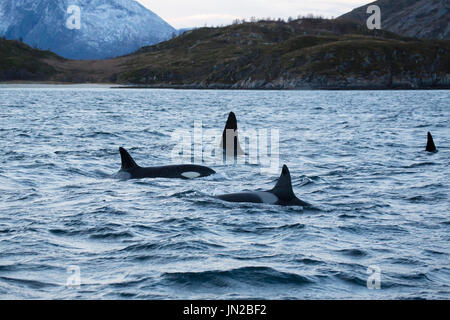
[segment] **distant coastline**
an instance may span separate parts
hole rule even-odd
[[[283,90],[345,90],[450,89],[450,40],[423,40],[405,37],[382,30],[369,30],[363,25],[351,21],[310,18],[287,21],[263,21],[237,24],[218,28],[202,28],[186,32],[168,41],[140,49],[132,54],[107,60],[67,60],[49,51],[43,51],[27,46],[19,41],[0,39],[0,81],[49,82],[59,84],[69,83],[73,84],[84,83],[109,84],[126,87],[147,88],[196,89]]]
[[[231,86],[210,85],[212,86],[190,85],[152,85],[148,86],[144,85],[143,86],[135,85],[117,85],[111,88],[114,89],[163,89],[186,90],[233,90],[240,91],[238,90],[247,91],[317,91],[380,91],[413,90],[450,90],[450,86],[434,87],[417,87],[417,88],[406,86],[389,87],[385,86],[360,87],[356,86],[342,87],[310,87],[288,88],[234,88]]]
[[[389,87],[385,86],[360,87],[356,86],[342,87],[312,87],[290,88],[234,88],[231,86],[213,85],[208,86],[196,85],[136,85],[132,84],[128,85],[112,83],[74,83],[51,81],[5,81],[0,83],[0,89],[9,86],[13,87],[14,86],[34,86],[38,87],[40,86],[49,87],[53,86],[58,87],[94,87],[116,89],[160,89],[183,90],[222,90],[245,91],[409,91],[432,90],[450,90],[450,86],[434,87],[422,87],[414,88],[406,86]]]

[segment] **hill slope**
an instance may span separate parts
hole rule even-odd
[[[379,6],[381,10],[382,22],[382,29],[406,36],[427,39],[443,39],[450,40],[450,1],[446,0],[379,0],[358,8],[338,18],[339,19],[348,19],[356,21],[364,25],[369,15],[366,12],[368,6],[374,4]]]
[[[65,60],[50,52],[34,49],[25,44],[18,41],[10,40],[0,39],[0,81],[10,80],[49,80],[58,73],[55,68],[44,62],[44,60],[49,59],[55,61],[59,61],[63,62]]]
[[[405,38],[383,31],[370,31],[364,26],[346,21],[303,19],[288,23],[269,21],[230,26],[223,28],[204,28],[192,31],[170,41],[142,49],[123,61],[127,71],[119,72],[117,76],[120,82],[161,86],[172,86],[210,88],[283,88],[287,89],[304,88],[389,88],[402,87],[409,88],[450,86],[450,41],[423,41]]]
[[[289,22],[264,21],[236,25],[220,28],[203,28],[189,31],[178,37],[156,45],[142,48],[133,54],[113,59],[88,61],[65,60],[52,55],[44,55],[37,61],[54,69],[47,80],[70,82],[103,82],[158,87],[193,88],[275,89],[286,89],[419,88],[450,88],[450,41],[432,40],[421,40],[402,37],[392,33],[378,30],[370,31],[363,25],[345,20],[302,19]]]
[[[48,49],[66,58],[79,59],[100,59],[118,56],[130,53],[145,45],[151,45],[169,39],[176,30],[152,12],[133,0],[1,0],[0,5],[0,36],[5,36],[9,39],[21,39],[29,45],[43,49]],[[80,30],[75,29],[71,30],[66,27],[66,22],[70,16],[67,12],[69,5],[78,5],[81,10]]]

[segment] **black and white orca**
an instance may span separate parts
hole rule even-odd
[[[235,114],[232,112],[230,112],[223,132],[221,146],[224,151],[224,155],[231,157],[236,157],[241,155],[245,155],[245,153],[242,149],[239,142],[238,133],[237,120]]]
[[[266,191],[259,191],[230,194],[220,195],[216,197],[227,202],[250,203],[261,203],[286,206],[299,206],[306,207],[311,205],[297,198],[293,191],[290,173],[288,167],[284,164],[281,175],[276,185],[272,190]]]
[[[437,149],[433,140],[433,138],[430,132],[428,132],[428,139],[426,149],[427,152],[437,152]]]
[[[193,165],[174,165],[154,167],[148,167],[146,168],[138,166],[127,150],[121,147],[119,150],[121,155],[122,166],[118,176],[124,179],[160,178],[168,178],[191,179],[208,176],[216,173],[215,171],[205,166]]]

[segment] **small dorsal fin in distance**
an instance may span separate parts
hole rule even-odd
[[[230,112],[223,132],[221,146],[227,153],[228,154],[236,156],[239,155],[244,155],[245,153],[241,148],[239,141],[238,133],[237,120],[236,116],[234,112]],[[233,139],[234,141],[233,146],[234,144],[234,146],[233,150],[227,150],[227,138]]]
[[[293,191],[290,172],[289,171],[288,167],[284,164],[281,175],[275,187],[270,191],[281,199],[287,201],[294,199],[296,197]]]
[[[426,149],[426,151],[431,152],[436,152],[437,150],[437,149],[433,140],[433,138],[430,132],[428,132],[428,139]]]
[[[128,170],[139,167],[131,156],[126,149],[125,149],[121,147],[119,149],[121,156],[122,165],[121,169],[124,170]]]

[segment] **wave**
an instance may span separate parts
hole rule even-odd
[[[94,228],[76,230],[72,229],[50,229],[49,232],[55,235],[60,236],[72,237],[77,236],[87,236],[92,239],[114,239],[133,238],[134,234],[128,231],[117,231],[113,228],[109,227],[92,227]]]
[[[131,232],[127,232],[125,231],[123,232],[115,232],[99,233],[93,234],[89,236],[89,238],[94,239],[118,239],[129,238],[133,238],[134,236]]]
[[[98,132],[94,132],[84,135],[80,136],[83,138],[104,138],[106,137],[119,138],[120,136],[116,134],[110,132],[96,131]]]
[[[335,277],[342,281],[346,282],[353,285],[362,286],[366,287],[367,285],[367,278],[365,277],[361,277],[357,276],[354,274],[350,274],[346,272],[338,272],[333,276]]]
[[[337,252],[346,256],[355,257],[362,257],[367,256],[367,252],[363,250],[359,249],[340,249],[342,250],[337,250]]]
[[[256,231],[279,231],[296,230],[300,230],[305,228],[306,226],[303,224],[297,223],[295,224],[290,224],[278,226],[270,227],[258,227],[257,226]]]
[[[50,287],[55,287],[59,285],[57,285],[52,283],[37,281],[38,280],[21,279],[13,278],[2,276],[0,276],[0,280],[11,283],[15,285],[24,286],[33,289],[42,289]]]
[[[171,195],[171,197],[180,199],[197,197],[202,196],[206,196],[206,194],[204,194],[195,190],[185,190],[187,191],[178,192]]]
[[[418,168],[422,167],[429,166],[437,165],[437,163],[433,162],[419,162],[421,163],[416,163],[405,166],[403,166],[401,167],[407,169],[412,168]]]
[[[278,270],[268,267],[245,267],[226,271],[214,271],[192,272],[164,273],[163,277],[168,283],[185,286],[199,287],[206,286],[227,287],[243,285],[250,285],[260,287],[270,285],[299,286],[303,286],[314,283],[314,281],[304,276],[292,273],[278,271]]]
[[[220,244],[208,241],[200,240],[187,241],[185,240],[179,241],[167,240],[169,241],[164,241],[145,243],[132,244],[120,250],[122,252],[144,252],[161,251],[163,252],[167,250],[178,251],[186,250],[203,251],[213,249],[221,249],[226,248]]]
[[[301,264],[310,265],[322,265],[326,263],[323,261],[318,260],[310,258],[299,258],[301,259],[296,259],[295,261]]]
[[[148,134],[159,137],[171,137],[171,135],[163,133],[163,132],[158,131],[148,128],[146,129],[143,130],[143,131]]]
[[[423,280],[430,281],[430,280],[427,275],[428,274],[422,273],[416,273],[414,274],[401,274],[397,276],[400,278],[406,280]]]

